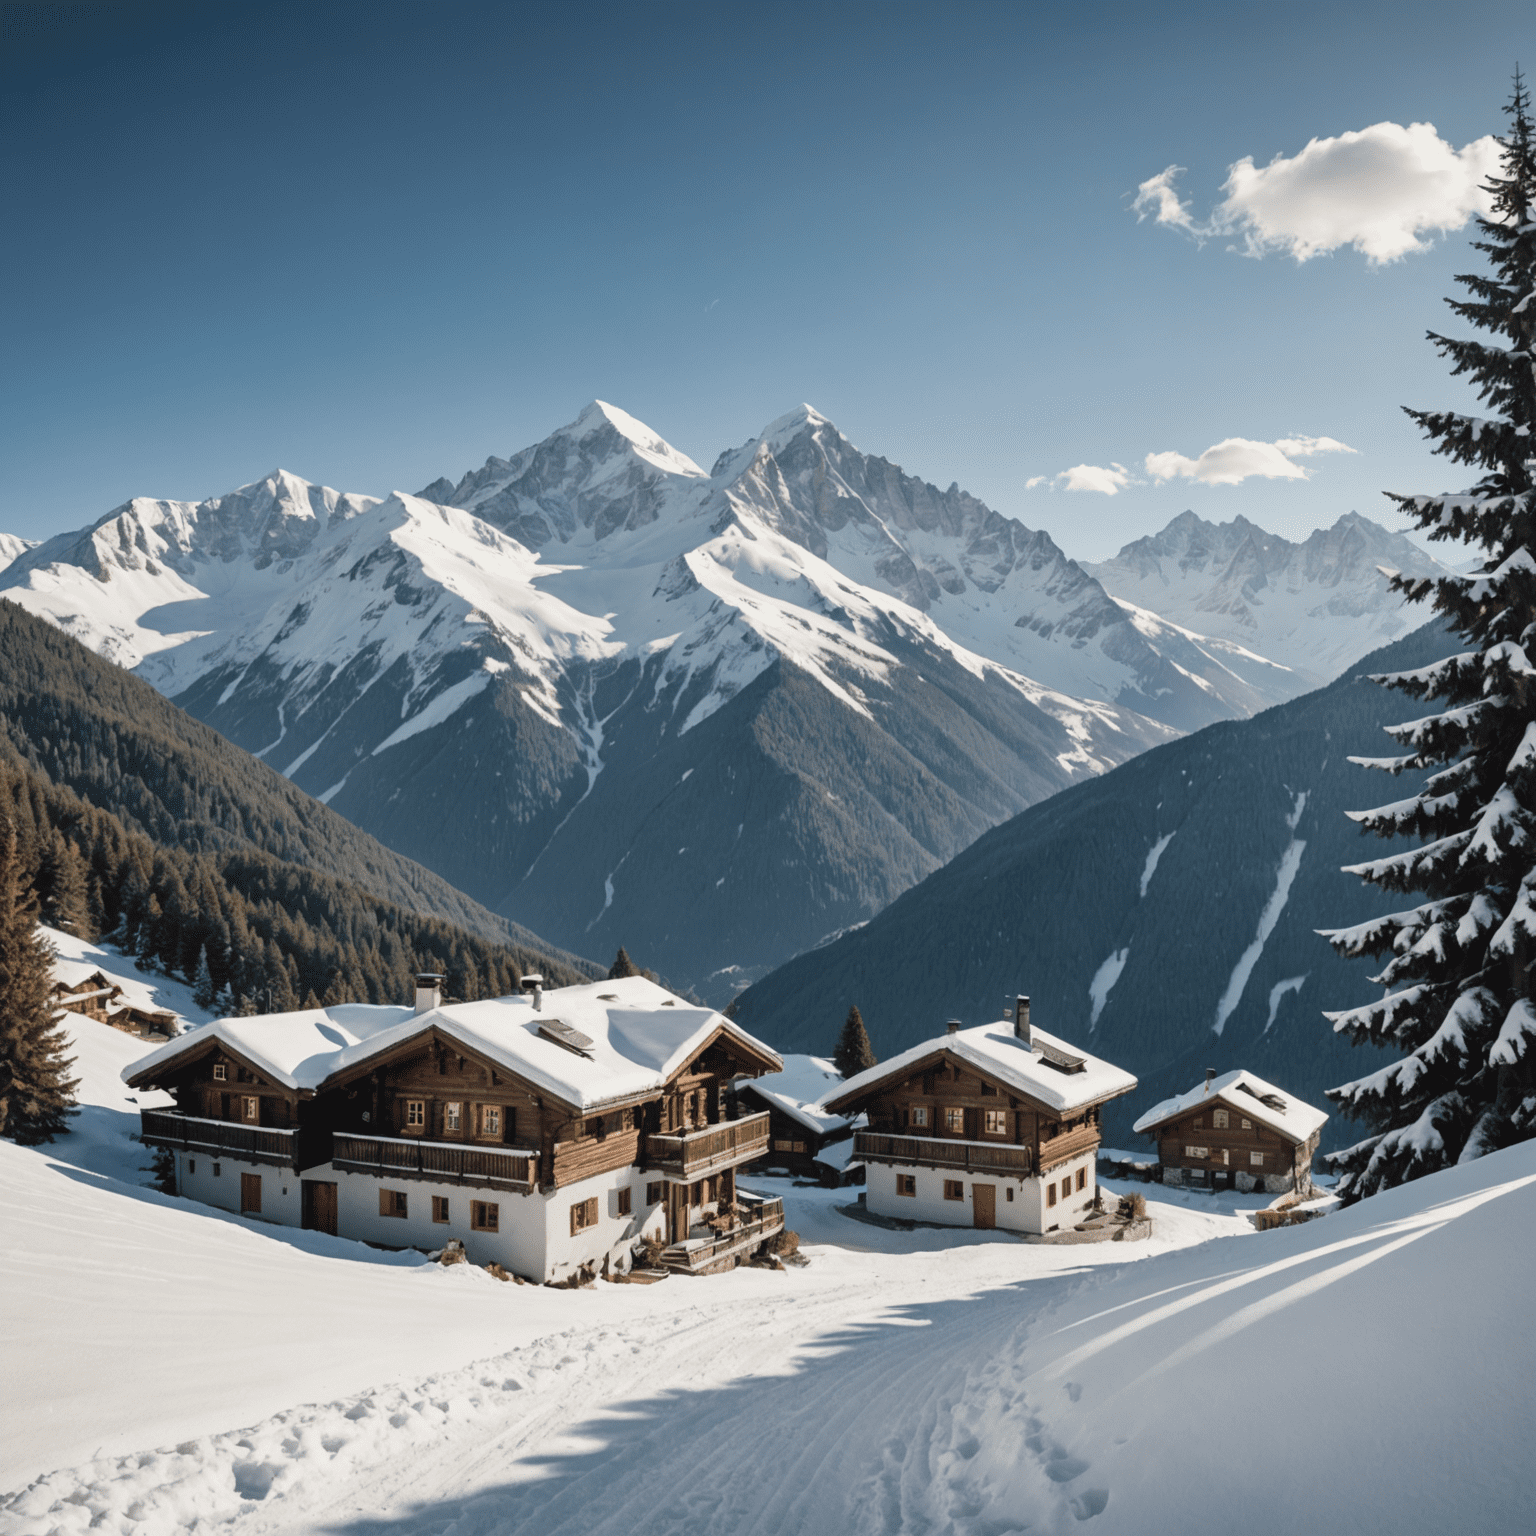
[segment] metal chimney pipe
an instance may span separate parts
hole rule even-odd
[[[961,1021],[957,1019],[953,1019],[946,1022],[946,1034],[956,1034],[961,1029]]]
[[[1205,1077],[1205,1086],[1204,1091],[1207,1096],[1210,1092],[1212,1085],[1217,1074],[1216,1069],[1207,1067]]]
[[[1020,994],[1015,998],[1014,1033],[1027,1047],[1032,1049],[1032,1038],[1030,1000],[1029,996]]]
[[[524,993],[532,993],[533,1010],[538,1013],[542,1008],[543,978],[541,974],[529,974],[520,977],[520,990]]]

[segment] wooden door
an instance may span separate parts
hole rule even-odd
[[[972,1187],[973,1219],[974,1227],[980,1229],[995,1229],[996,1195],[996,1186],[988,1184],[974,1183]]]
[[[304,1180],[302,1184],[302,1227],[337,1236],[338,1188],[335,1182]]]
[[[260,1175],[241,1173],[240,1213],[260,1213],[262,1208],[261,1189],[262,1180]]]

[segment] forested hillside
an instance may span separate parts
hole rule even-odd
[[[1320,1010],[1352,1007],[1379,995],[1370,963],[1340,959],[1314,930],[1359,922],[1388,909],[1393,899],[1339,870],[1375,850],[1343,813],[1412,793],[1413,775],[1386,782],[1347,761],[1391,749],[1380,727],[1413,714],[1413,705],[1362,675],[1424,665],[1455,650],[1454,640],[1433,624],[1371,655],[1334,684],[1245,721],[1219,723],[1046,800],[990,832],[863,927],[788,963],[741,995],[736,1017],[780,1051],[828,1050],[851,1003],[860,1006],[876,1053],[885,1058],[938,1031],[950,1016],[977,1023],[1000,1014],[1006,993],[1032,993],[1035,1020],[1138,1074],[1140,1090],[1105,1110],[1106,1135],[1123,1145],[1138,1109],[1198,1081],[1205,1068],[1247,1067],[1322,1106],[1323,1090],[1375,1065],[1331,1032]],[[1354,1128],[1336,1117],[1324,1131],[1327,1145],[1347,1142]]]
[[[600,971],[486,911],[439,878],[387,849],[164,699],[154,689],[9,603],[0,601],[0,807],[14,818],[27,865],[36,871],[47,918],[72,922],[82,934],[109,934],[151,963],[195,980],[205,956],[210,983],[230,1006],[295,1007],[308,997],[398,1002],[408,996],[414,969],[444,969],[453,997],[496,995],[512,988],[521,970],[539,968],[556,984],[594,977]]]

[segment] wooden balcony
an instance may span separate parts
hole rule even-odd
[[[718,1273],[730,1268],[784,1228],[783,1199],[759,1197],[740,1191],[737,1202],[743,1213],[735,1223],[712,1236],[691,1237],[664,1250],[661,1263],[674,1272],[698,1275]]]
[[[768,1150],[770,1113],[764,1111],[733,1121],[727,1121],[679,1135],[648,1134],[646,1138],[644,1164],[648,1170],[657,1171],[676,1179],[692,1182],[757,1158]]]
[[[450,1183],[523,1193],[532,1191],[537,1171],[537,1153],[524,1150],[507,1150],[425,1140],[363,1136],[337,1132],[334,1136],[331,1160],[333,1168],[397,1179]]]
[[[146,1145],[226,1156],[237,1160],[297,1168],[297,1131],[188,1116],[170,1110],[142,1109],[140,1140]]]
[[[856,1131],[854,1139],[854,1159],[869,1162],[927,1166],[966,1172],[1027,1176],[1033,1171],[1031,1151],[1028,1147],[1002,1143],[993,1144],[952,1139],[894,1135],[868,1131]]]

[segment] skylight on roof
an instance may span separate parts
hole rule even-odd
[[[564,1021],[559,1019],[540,1020],[537,1033],[574,1053],[590,1058],[594,1043],[591,1038]]]

